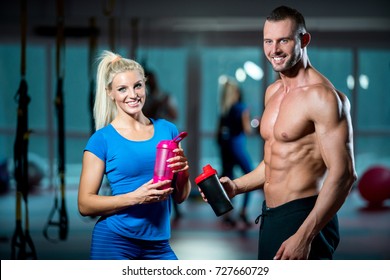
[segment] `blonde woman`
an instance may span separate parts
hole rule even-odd
[[[250,123],[250,113],[248,107],[243,103],[241,91],[236,81],[228,78],[223,85],[221,92],[220,107],[220,114],[218,130],[217,134],[222,166],[222,171],[221,176],[225,176],[230,178],[234,178],[234,167],[237,166],[241,169],[244,174],[251,172],[253,169],[251,160],[246,148],[247,135],[251,134],[252,130]],[[247,217],[247,207],[249,202],[250,194],[249,192],[245,193],[239,215],[239,217],[246,227],[250,227],[251,223]],[[231,216],[229,212],[222,217],[225,224],[232,227],[236,226],[236,222]]]
[[[177,175],[176,185],[171,185],[171,181],[152,182],[157,143],[161,140],[173,139],[179,133],[175,125],[163,119],[151,119],[144,115],[142,110],[146,100],[145,74],[142,66],[134,60],[127,59],[109,51],[103,51],[97,70],[97,85],[94,112],[96,131],[89,140],[84,150],[78,197],[79,212],[84,216],[101,216],[93,229],[90,255],[91,259],[178,259],[169,244],[170,234],[170,199],[180,204],[188,197],[191,186],[189,179],[188,162],[183,150],[179,148],[175,150],[175,156],[168,160]],[[110,184],[112,196],[98,195],[104,175]],[[168,184],[169,188],[160,188]]]

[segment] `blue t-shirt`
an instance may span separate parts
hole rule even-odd
[[[98,130],[92,135],[87,144],[85,150],[92,153],[105,162],[105,173],[111,188],[112,195],[117,195],[132,192],[148,181],[152,179],[156,155],[156,147],[159,141],[172,139],[179,134],[176,126],[172,123],[162,119],[152,120],[154,127],[154,134],[152,138],[144,141],[135,141],[129,140],[120,135],[111,124]],[[170,200],[146,204],[134,205],[107,217],[107,224],[110,229],[119,234],[127,237],[148,240],[165,240],[170,238]]]
[[[236,102],[230,109],[228,113],[220,117],[217,137],[218,143],[222,144],[230,143],[234,139],[238,137],[241,138],[245,135],[242,121],[242,117],[243,113],[247,108],[244,103],[240,102]]]

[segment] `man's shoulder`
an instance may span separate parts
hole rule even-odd
[[[277,79],[267,87],[267,91],[268,91],[272,92],[277,90],[278,89],[283,86],[283,83],[281,79],[279,78]]]
[[[309,76],[308,74],[308,82],[306,86],[307,90],[312,94],[314,95],[318,95],[318,97],[327,97],[331,98],[333,96],[340,96],[338,97],[345,96],[345,95],[337,89],[336,88],[331,81],[322,74],[313,68],[308,69]]]
[[[271,96],[272,96],[277,92],[283,87],[283,83],[281,79],[278,79],[275,81],[267,87],[265,94],[265,100],[266,104],[268,99],[269,100]]]
[[[344,102],[348,100],[345,94],[340,91],[333,86],[333,85],[329,83],[325,83],[321,82],[322,83],[316,83],[305,86],[303,89],[311,98],[309,99],[314,99],[319,101],[328,102]]]

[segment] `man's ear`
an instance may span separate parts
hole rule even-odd
[[[311,38],[311,37],[310,33],[306,32],[307,33],[303,33],[301,36],[301,48],[304,48],[308,46],[310,42]]]

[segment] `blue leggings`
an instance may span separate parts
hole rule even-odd
[[[92,235],[90,259],[95,260],[131,260],[129,259],[138,260],[176,260],[178,259],[171,247],[168,240],[154,241],[135,239],[122,236],[114,232],[107,227],[107,223],[105,219],[100,219],[95,226]]]
[[[246,138],[244,134],[240,134],[240,135],[233,137],[227,141],[223,141],[221,144],[220,149],[222,164],[222,171],[221,176],[226,176],[232,179],[234,179],[233,171],[235,166],[238,166],[242,171],[245,175],[253,170],[251,160],[249,155],[245,148],[246,144]],[[250,192],[245,192],[242,207],[246,208],[249,202]]]

